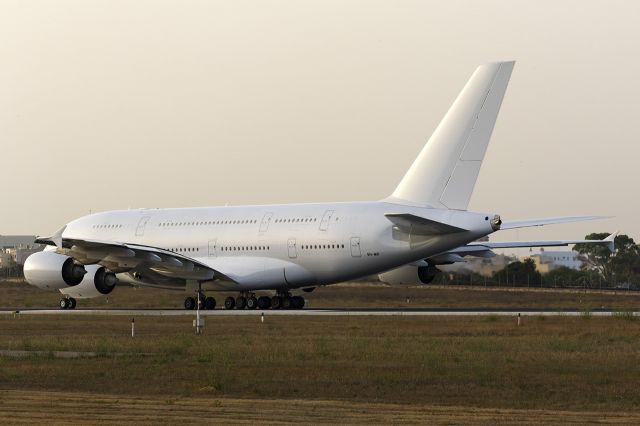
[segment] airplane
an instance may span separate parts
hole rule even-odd
[[[511,221],[504,221],[494,212],[472,212],[467,209],[515,62],[491,62],[477,68],[393,193],[380,201],[122,210],[96,213],[71,221],[51,236],[37,238],[36,242],[47,245],[46,249],[28,257],[23,268],[27,283],[43,289],[61,291],[60,309],[74,309],[78,299],[108,295],[120,284],[186,291],[185,309],[214,309],[217,301],[208,292],[237,292],[238,297],[227,297],[224,302],[225,309],[302,309],[306,300],[292,291],[312,292],[315,288],[377,274],[385,282],[406,281],[407,273],[413,282],[429,284],[438,272],[437,266],[463,261],[466,256],[491,256],[494,248],[555,246],[583,243],[605,244],[612,252],[614,235],[599,241],[576,240],[493,243],[478,240],[500,230],[604,218],[600,216],[580,216]],[[257,291],[270,291],[273,296],[257,296]]]

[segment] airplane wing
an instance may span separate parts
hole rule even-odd
[[[54,237],[38,238],[37,243],[57,246],[57,252],[71,257],[83,264],[100,264],[115,273],[128,273],[141,283],[157,284],[158,285],[181,284],[189,280],[217,280],[235,284],[233,279],[222,273],[193,258],[160,248],[140,245],[106,241],[59,238]]]
[[[602,240],[560,240],[538,241],[491,242],[474,242],[434,256],[426,260],[428,263],[436,265],[441,264],[449,264],[459,262],[463,262],[465,256],[480,257],[491,257],[496,256],[492,249],[509,248],[548,247],[566,246],[577,244],[592,244],[605,245],[611,252],[615,252],[615,238],[619,232],[615,232]]]
[[[568,216],[564,217],[555,217],[535,219],[503,221],[500,227],[501,230],[514,229],[519,228],[539,226],[564,223],[584,221],[606,219],[611,217],[609,216]]]

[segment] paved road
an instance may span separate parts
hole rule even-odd
[[[488,316],[492,315],[499,316],[515,316],[519,314],[523,316],[579,316],[586,315],[586,311],[572,310],[534,309],[524,308],[517,310],[512,308],[500,309],[463,309],[429,308],[408,308],[401,309],[383,308],[319,309],[290,310],[230,310],[218,309],[211,311],[203,310],[199,311],[202,316],[258,316],[264,314],[270,316]],[[91,315],[156,316],[195,316],[196,311],[189,311],[181,309],[80,309],[69,310],[53,309],[34,309],[2,308],[0,314],[10,315],[18,312],[22,315]],[[593,316],[609,316],[621,314],[621,312],[603,309],[595,309],[587,313]],[[640,312],[636,311],[632,314],[640,317]]]

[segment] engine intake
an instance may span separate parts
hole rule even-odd
[[[62,289],[61,288],[60,292],[71,297],[80,299],[85,298],[92,298],[111,293],[117,284],[118,280],[114,273],[107,271],[103,266],[97,265],[87,265],[86,268],[87,272],[82,281],[79,285]]]
[[[26,260],[24,266],[24,274],[25,278],[29,284],[45,289],[60,289],[79,285],[83,280],[86,273],[86,269],[83,265],[75,263],[73,258],[50,251],[42,251],[30,255]]]
[[[408,286],[413,285],[428,284],[432,282],[440,270],[434,265],[421,266],[407,265],[383,273],[378,276],[381,281],[394,286]]]

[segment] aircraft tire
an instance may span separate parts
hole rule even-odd
[[[252,296],[247,299],[247,308],[253,310],[257,308],[258,306],[258,300],[254,297]]]
[[[294,296],[292,299],[292,307],[295,309],[301,309],[304,307],[305,303],[305,299],[301,296]]]
[[[68,303],[68,299],[64,298],[60,300],[59,304],[59,308],[62,309],[68,309],[69,305]]]
[[[262,296],[258,298],[258,308],[262,310],[269,309],[271,306],[271,298],[270,298],[266,296]]]
[[[206,297],[204,301],[204,308],[207,310],[214,310],[216,306],[216,302],[215,298],[211,297]]]
[[[69,298],[68,300],[67,298],[68,304],[68,309],[75,309],[77,304],[76,299],[74,298]]]
[[[271,308],[274,309],[280,309],[282,304],[282,298],[279,296],[275,296],[271,298]]]
[[[239,296],[236,300],[236,309],[237,309],[241,310],[246,308],[247,306],[247,300],[245,297],[241,296]]]
[[[186,297],[184,303],[184,308],[187,310],[191,310],[195,309],[196,305],[196,301],[195,298],[191,297]]]
[[[224,305],[225,309],[234,309],[236,302],[234,298],[232,297],[227,297],[225,300]]]
[[[281,307],[283,309],[291,309],[292,305],[292,299],[290,296],[286,296],[282,298],[282,302]]]

